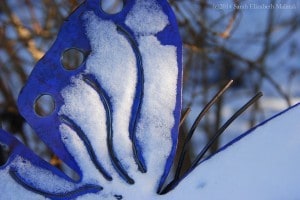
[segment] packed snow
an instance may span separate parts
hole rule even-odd
[[[105,115],[105,111],[97,93],[88,85],[84,82],[78,78],[74,78],[71,85],[66,88],[61,92],[65,102],[65,105],[61,109],[59,114],[63,114],[67,115],[77,123],[81,125],[81,129],[85,132],[87,137],[90,141],[92,146],[96,147],[94,150],[104,168],[113,173],[111,165],[106,162],[109,160],[108,151],[106,147],[106,135],[101,133],[106,133]],[[92,170],[92,167],[86,164],[86,163],[90,162],[86,159],[88,154],[82,142],[79,138],[74,132],[74,131],[64,125],[59,128],[62,133],[62,139],[71,152],[75,155],[74,157],[79,165],[83,165],[88,167],[81,167],[84,177],[89,177],[91,178],[95,176],[93,172],[90,176],[85,175]],[[93,117],[90,117],[91,113],[93,113]]]
[[[48,191],[54,193],[62,193],[74,190],[76,189],[76,185],[61,178],[51,172],[47,170],[38,168],[34,165],[32,165],[30,161],[19,156],[10,161],[10,167],[12,167],[21,178],[27,182],[34,182],[37,188],[43,191]],[[0,175],[1,179],[0,183],[1,193],[0,197],[6,200],[24,199],[27,200],[35,198],[38,199],[45,199],[45,198],[31,192],[27,190],[13,179],[9,172],[8,166],[4,166],[4,168],[0,170]]]
[[[206,161],[202,163],[178,185],[179,186],[167,196],[171,199],[185,199],[187,194],[190,200],[197,199],[210,200],[223,199],[264,200],[268,199],[272,200],[289,199],[300,199],[299,189],[300,181],[300,159],[299,155],[300,149],[300,125],[298,120],[300,113],[300,105],[291,109],[268,122],[258,127],[252,132]]]
[[[137,35],[153,35],[164,29],[163,28],[168,24],[168,17],[163,13],[161,8],[155,1],[151,0],[146,1],[142,0],[137,0],[137,2],[128,15],[125,22]]]

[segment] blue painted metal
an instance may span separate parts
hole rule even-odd
[[[144,78],[143,65],[140,51],[134,33],[125,23],[126,17],[135,4],[136,0],[125,0],[123,10],[119,13],[110,15],[104,12],[99,5],[101,0],[86,0],[65,20],[55,42],[42,59],[38,61],[29,78],[26,84],[20,93],[18,100],[18,107],[21,114],[45,143],[58,157],[79,175],[80,179],[76,182],[57,169],[37,156],[10,134],[0,129],[0,142],[8,146],[12,151],[8,162],[0,170],[9,167],[11,176],[14,180],[25,188],[31,191],[52,199],[68,199],[88,193],[93,193],[101,191],[105,186],[91,185],[78,186],[76,190],[63,193],[51,193],[40,189],[33,183],[21,174],[13,167],[10,167],[12,160],[18,156],[30,161],[34,165],[38,167],[49,171],[63,179],[75,184],[80,184],[82,177],[82,172],[75,160],[66,147],[61,139],[61,134],[58,127],[63,123],[72,128],[78,135],[85,145],[92,161],[105,179],[112,181],[110,174],[103,169],[100,161],[96,158],[95,153],[80,127],[73,121],[65,116],[61,116],[57,113],[64,104],[63,98],[61,94],[62,89],[71,84],[71,77],[84,73],[86,66],[86,60],[75,70],[66,70],[62,65],[61,59],[64,52],[68,49],[73,48],[78,49],[84,53],[87,58],[91,51],[91,47],[84,28],[85,22],[82,17],[85,12],[90,11],[94,12],[96,16],[102,19],[111,21],[115,23],[120,33],[126,37],[136,55],[138,76],[135,97],[131,112],[131,118],[129,128],[130,138],[132,141],[133,156],[141,173],[147,173],[147,168],[141,146],[136,138],[135,132],[137,120],[139,119],[141,106],[143,102]],[[166,0],[157,0],[157,3],[162,7],[163,11],[168,17],[169,23],[165,29],[156,35],[161,44],[166,45],[173,45],[177,47],[178,70],[176,106],[174,113],[175,122],[172,132],[172,141],[173,145],[157,190],[159,191],[166,179],[169,172],[175,155],[181,106],[182,56],[182,50],[181,41],[178,30],[175,17],[169,5]],[[112,142],[113,132],[110,127],[112,122],[110,100],[101,87],[90,75],[85,75],[84,81],[94,88],[98,92],[100,100],[104,103],[107,115],[108,139],[108,145],[109,151],[113,165],[121,177],[129,184],[134,184],[134,180],[128,175],[125,169],[115,155],[113,144]],[[34,105],[37,99],[44,94],[50,95],[54,98],[55,104],[55,111],[48,116],[42,117],[36,114],[34,110]],[[116,199],[121,199],[122,195],[115,195]]]
[[[62,193],[50,193],[41,189],[34,185],[31,181],[26,179],[27,178],[21,175],[23,174],[19,174],[17,169],[13,166],[11,166],[11,162],[17,157],[19,156],[25,160],[29,160],[31,164],[39,167],[40,168],[51,172],[57,176],[76,185],[77,181],[72,180],[72,179],[63,173],[55,167],[51,165],[44,160],[39,157],[33,152],[21,143],[20,141],[10,134],[0,129],[0,142],[7,145],[11,151],[10,156],[7,162],[4,166],[0,167],[0,170],[9,167],[9,173],[14,180],[28,190],[52,199],[71,199],[78,196],[89,193],[96,193],[102,190],[102,186],[98,185],[88,184],[80,186],[77,186],[75,190],[70,191],[66,191]]]

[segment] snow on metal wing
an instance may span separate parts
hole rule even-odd
[[[0,130],[0,142],[12,149],[9,160],[0,170],[3,180],[9,184],[1,185],[1,194],[8,198],[18,196],[11,193],[12,188],[18,188],[21,197],[30,199],[35,198],[70,199],[95,192],[100,197],[121,199],[129,193],[139,196],[151,196],[160,190],[170,170],[176,149],[181,103],[182,55],[181,42],[174,15],[166,0],[125,0],[123,8],[118,14],[106,14],[101,8],[99,0],[87,0],[76,9],[65,21],[54,44],[40,61],[36,65],[19,96],[18,103],[19,111],[40,137],[60,159],[79,175],[79,180],[74,180],[37,156],[7,132]],[[50,96],[55,104],[53,112],[45,116],[39,115],[35,108],[37,101],[45,95]],[[63,61],[64,53],[71,50],[83,55],[83,61],[77,66],[67,66]]]

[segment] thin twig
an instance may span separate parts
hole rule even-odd
[[[239,9],[236,7],[234,7],[234,10],[232,16],[229,21],[229,22],[224,31],[218,34],[221,38],[228,39],[231,35],[233,28],[239,12]],[[239,0],[233,0],[233,3],[237,5],[239,5],[240,4]]]
[[[183,123],[191,111],[191,109],[189,106],[184,112],[182,115],[180,122],[179,127],[181,127]]]

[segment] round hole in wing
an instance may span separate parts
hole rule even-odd
[[[76,69],[83,63],[85,55],[84,55],[83,51],[80,50],[75,48],[71,48],[64,51],[62,57],[62,63],[63,67],[67,70],[74,70]]]
[[[37,115],[41,117],[45,117],[51,115],[55,109],[55,103],[54,99],[51,95],[45,94],[41,95],[36,99],[36,100],[34,104],[34,110]]]
[[[122,0],[101,0],[100,3],[100,7],[102,11],[108,14],[116,14],[122,11],[122,10],[124,6],[124,1]]]

